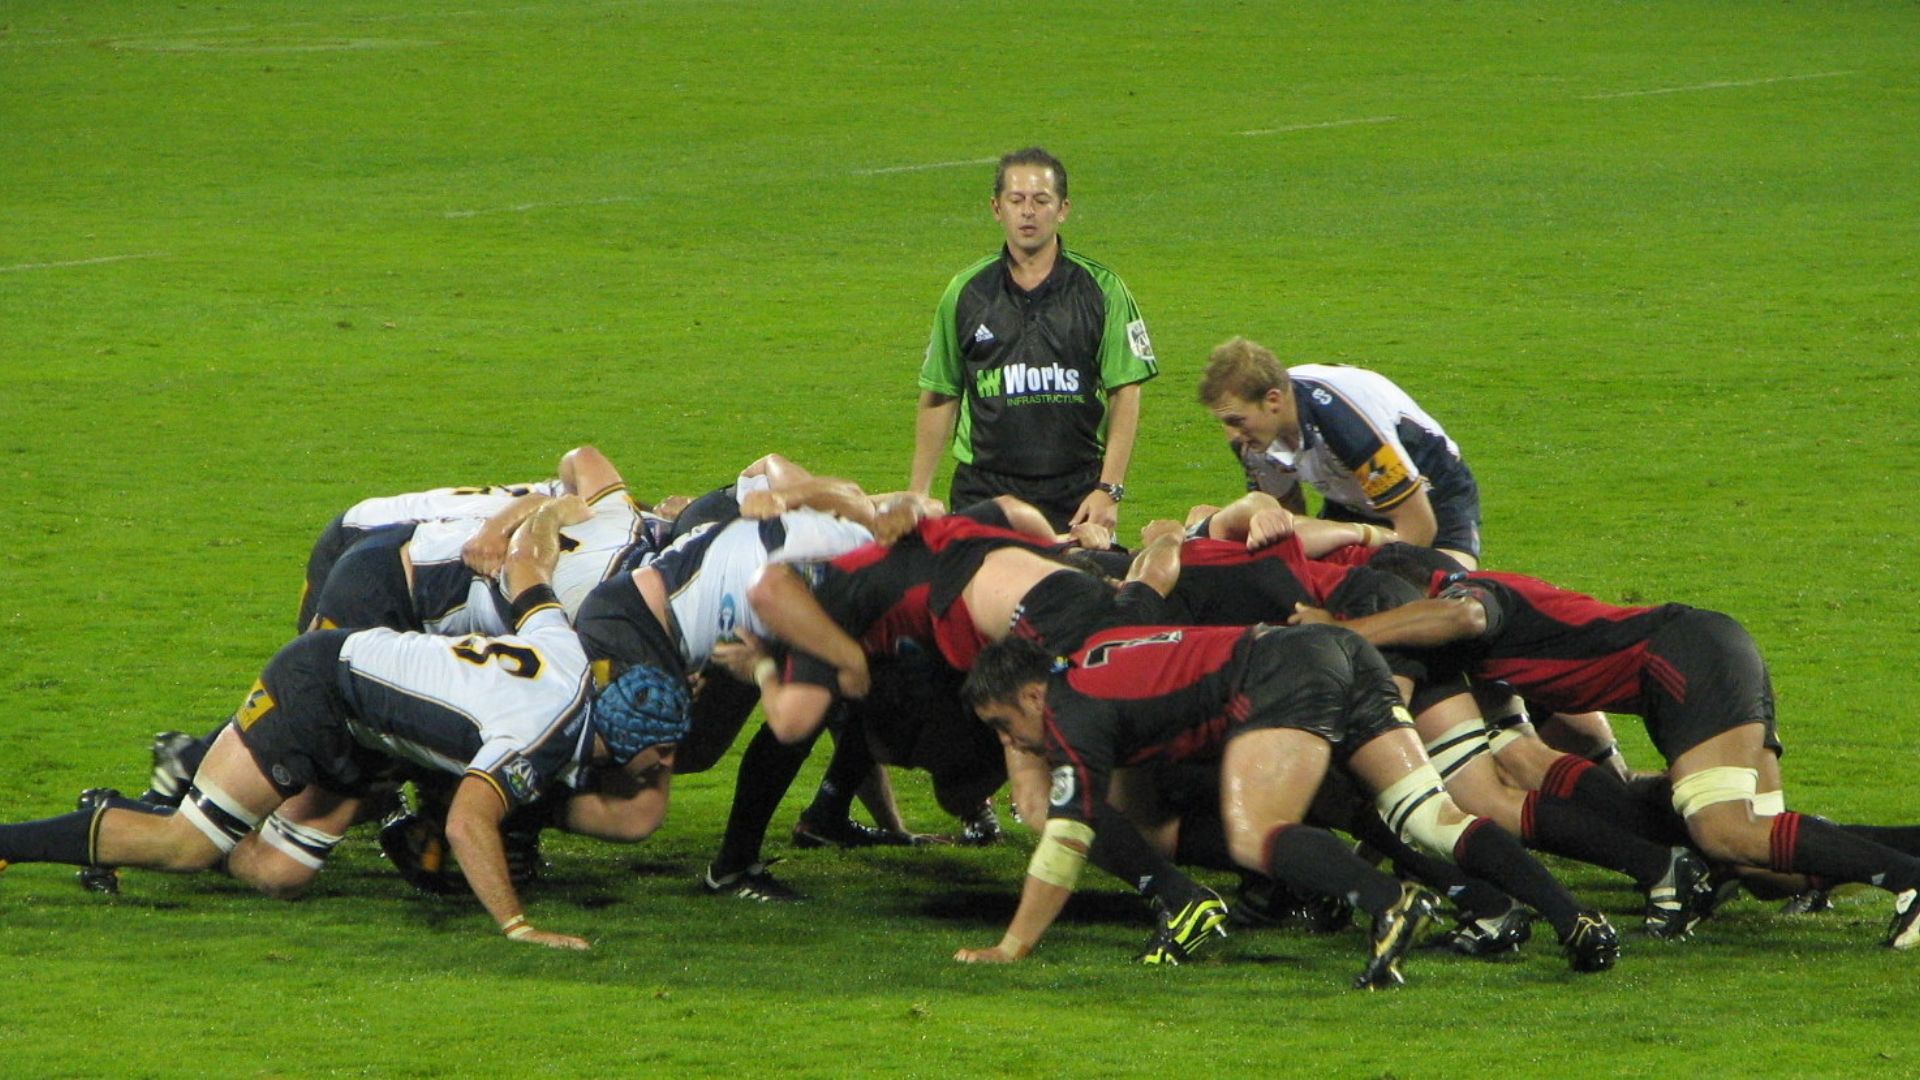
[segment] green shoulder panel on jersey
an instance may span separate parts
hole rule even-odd
[[[959,352],[958,332],[955,323],[958,298],[967,285],[983,271],[999,262],[1001,255],[997,253],[983,258],[968,266],[953,277],[939,300],[918,384],[921,389],[954,397],[962,396],[963,366]]]
[[[1105,390],[1147,381],[1158,374],[1157,363],[1144,319],[1132,294],[1121,278],[1109,267],[1080,253],[1062,248],[1064,256],[1087,272],[1100,288],[1105,299],[1106,309],[1100,356],[1101,382]]]

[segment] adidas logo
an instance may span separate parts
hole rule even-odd
[[[973,335],[974,342],[981,344],[986,344],[994,341],[995,337],[987,326],[982,322],[977,328]]]

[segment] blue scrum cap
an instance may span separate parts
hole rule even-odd
[[[622,765],[647,748],[681,741],[690,724],[690,699],[685,679],[673,672],[653,665],[634,665],[627,668],[596,696],[592,705],[592,722],[595,731],[607,745],[615,765]]]

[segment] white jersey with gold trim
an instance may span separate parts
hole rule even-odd
[[[445,487],[419,492],[365,499],[349,508],[342,516],[342,523],[348,527],[364,530],[389,525],[464,519],[484,519],[503,509],[515,499],[528,494],[538,494],[556,497],[566,492],[558,479],[551,479],[531,483],[474,487]]]
[[[484,774],[512,806],[527,802],[554,781],[575,785],[591,747],[591,676],[585,652],[562,611],[549,605],[528,615],[517,633],[491,637],[475,635],[456,638],[372,628],[349,635],[339,652],[355,717],[347,721],[354,738],[372,749],[440,771]]]
[[[703,526],[677,541],[649,565],[662,575],[683,656],[691,669],[704,665],[719,642],[737,640],[741,626],[760,637],[771,636],[746,600],[746,591],[759,569],[772,563],[827,560],[871,541],[871,532],[857,524],[813,510],[794,510],[768,520],[736,519],[724,524]]]

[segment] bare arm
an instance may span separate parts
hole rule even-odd
[[[1101,483],[1123,485],[1129,469],[1139,423],[1142,387],[1139,382],[1113,389],[1109,396],[1107,410],[1107,437],[1100,478]],[[1117,505],[1105,491],[1097,488],[1085,497],[1069,525],[1090,521],[1111,528],[1117,525],[1118,517]]]
[[[624,483],[621,474],[598,449],[590,445],[576,448],[562,457],[559,467],[559,478],[568,490],[591,502],[606,490]]]
[[[462,559],[469,568],[479,574],[491,574],[497,571],[505,559],[509,543],[514,531],[545,503],[551,501],[547,495],[528,494],[516,497],[484,521],[472,537],[462,547]]]
[[[1146,545],[1135,558],[1129,569],[1127,581],[1143,581],[1163,597],[1170,595],[1179,578],[1181,541],[1179,535],[1162,532]]]
[[[1273,496],[1260,492],[1250,492],[1212,515],[1208,523],[1208,537],[1215,539],[1246,542],[1250,550],[1265,547],[1291,534],[1296,526],[1295,516]]]
[[[1046,543],[1055,543],[1058,538],[1044,514],[1032,505],[1012,495],[1000,495],[993,500],[1008,520],[1009,525],[1013,530]]]
[[[1428,495],[1424,486],[1390,510],[1385,512],[1401,541],[1418,546],[1431,546],[1437,534],[1437,521]]]
[[[1000,942],[988,949],[961,949],[954,958],[963,963],[1012,963],[1028,955],[1064,908],[1073,891],[1073,883],[1086,860],[1094,834],[1086,825],[1050,819],[1042,831],[1042,839],[1025,880],[1019,905]],[[1071,831],[1060,827],[1069,823]]]
[[[811,592],[789,566],[771,565],[759,570],[748,592],[748,601],[775,637],[832,665],[840,672],[840,689],[847,697],[865,697],[870,681],[865,651],[824,610]]]
[[[568,496],[560,499],[549,500],[539,506],[514,534],[505,559],[506,586],[509,599],[516,598],[528,588],[550,584],[560,550],[559,530],[564,525],[580,519],[588,511],[578,496]]]
[[[509,873],[499,826],[508,808],[490,782],[470,774],[462,779],[449,809],[446,827],[447,840],[472,891],[511,940],[557,948],[586,950],[589,944],[581,938],[534,929],[527,922]]]
[[[1360,634],[1376,646],[1433,647],[1481,636],[1486,630],[1486,614],[1481,602],[1470,597],[1448,597],[1420,600],[1376,614],[1345,621],[1341,625]],[[1296,616],[1289,622],[1326,621]]]
[[[942,458],[952,438],[958,414],[958,397],[923,390],[920,395],[916,416],[914,453],[908,490],[921,495],[928,494]]]
[[[1342,547],[1357,545],[1377,547],[1400,540],[1398,534],[1392,529],[1365,523],[1331,521],[1314,518],[1295,518],[1294,529],[1304,554],[1313,559]]]

